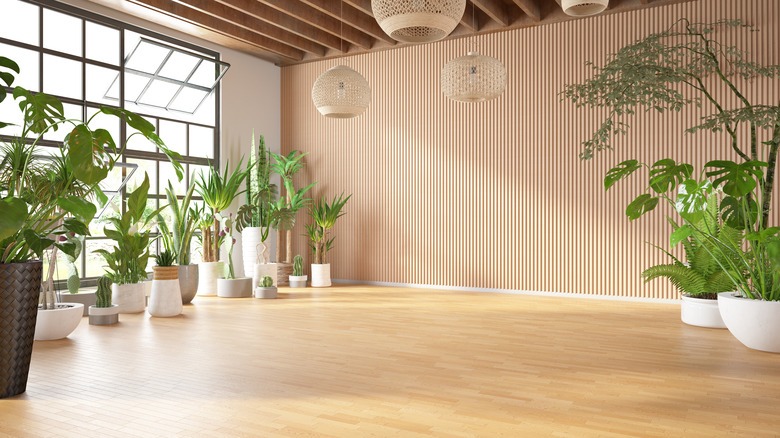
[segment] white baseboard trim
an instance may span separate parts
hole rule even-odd
[[[541,296],[553,296],[557,297],[589,299],[639,302],[673,304],[681,304],[682,300],[670,299],[618,296],[595,294],[584,294],[557,292],[535,291],[509,289],[487,288],[478,288],[455,286],[386,282],[341,279],[332,279],[332,282],[337,283],[359,284],[370,285],[394,287],[401,287],[448,290],[470,292],[500,293],[509,294]]]

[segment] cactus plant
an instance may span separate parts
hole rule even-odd
[[[293,260],[293,275],[296,276],[302,276],[303,274],[303,259],[301,255],[296,255]]]
[[[106,308],[112,306],[112,291],[111,286],[113,282],[109,277],[104,275],[97,279],[97,286],[96,297],[97,299],[95,307],[100,308]]]
[[[272,287],[273,285],[273,279],[271,276],[267,276],[267,275],[263,277],[261,281],[262,287]]]

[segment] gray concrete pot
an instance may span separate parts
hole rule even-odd
[[[278,291],[276,286],[264,287],[260,286],[255,289],[255,298],[262,299],[275,299],[278,295]]]
[[[221,278],[217,280],[217,296],[224,298],[237,298],[252,297],[252,292],[251,288],[252,282],[252,278],[247,278],[225,279]]]
[[[307,287],[307,283],[308,275],[296,276],[291,275],[290,277],[289,275],[289,287],[294,288],[303,288]]]
[[[83,316],[88,316],[88,312],[89,306],[95,305],[97,300],[96,298],[95,291],[80,291],[76,294],[72,294],[67,291],[58,291],[59,302],[66,303],[79,303],[84,305],[84,311]]]
[[[110,325],[118,323],[119,319],[119,312],[118,305],[112,303],[112,306],[99,308],[93,305],[89,307],[89,325]]]
[[[195,296],[198,290],[199,272],[197,264],[192,264],[188,265],[180,265],[178,268],[178,276],[182,299],[182,304],[189,304]]]

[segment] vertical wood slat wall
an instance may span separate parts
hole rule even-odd
[[[663,216],[672,212],[662,209],[631,223],[622,212],[646,182],[638,177],[605,193],[601,181],[606,170],[621,161],[632,157],[648,162],[667,157],[691,162],[699,167],[709,159],[733,158],[721,135],[682,133],[710,108],[687,108],[678,114],[643,114],[625,121],[632,125],[628,135],[614,138],[615,152],[598,153],[592,161],[580,162],[581,142],[591,135],[605,114],[577,108],[557,96],[565,84],[580,82],[590,73],[584,62],[604,63],[606,55],[645,35],[662,30],[681,17],[703,22],[737,17],[761,29],[757,34],[730,30],[720,39],[748,50],[761,62],[780,64],[780,2],[773,0],[703,0],[412,47],[282,68],[282,151],[308,151],[306,170],[299,177],[298,186],[319,180],[313,194],[331,197],[342,192],[353,195],[333,232],[337,237],[329,259],[334,279],[607,295],[650,298],[676,298],[679,294],[663,279],[644,285],[639,272],[651,265],[668,262],[668,257],[645,242],[667,247],[669,228]],[[446,61],[465,54],[474,43],[480,52],[500,59],[508,69],[508,88],[499,99],[485,103],[467,104],[448,101],[440,91],[440,72]],[[330,120],[319,115],[310,98],[312,84],[323,71],[342,62],[360,72],[372,87],[372,101],[366,113],[352,120]],[[780,97],[778,81],[759,81],[743,86],[754,100],[775,105]],[[304,237],[296,236],[293,249],[312,262]],[[301,211],[295,234],[302,234],[309,218]],[[723,90],[716,90],[731,106],[737,103]],[[778,224],[777,201],[772,223]]]

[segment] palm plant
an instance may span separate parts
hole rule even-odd
[[[200,172],[200,179],[196,182],[198,193],[203,197],[204,203],[210,207],[212,216],[216,219],[221,211],[226,210],[237,196],[243,192],[240,188],[242,183],[249,173],[249,169],[241,170],[243,163],[243,157],[234,171],[230,172],[230,165],[227,161],[223,174],[211,166],[208,176]],[[219,234],[219,220],[214,220],[210,227],[203,228],[203,262],[218,262],[220,245]]]
[[[296,191],[293,180],[293,176],[303,168],[304,164],[302,160],[307,154],[294,150],[286,156],[278,154],[270,153],[274,160],[271,168],[280,175],[286,194],[286,206],[284,207],[292,219],[287,222],[290,228],[283,228],[287,230],[286,241],[286,247],[284,263],[291,263],[290,257],[292,256],[292,232],[295,222],[295,217],[298,211],[308,203],[301,203],[302,196],[317,183],[313,183],[302,189]],[[281,233],[277,233],[277,261],[281,261]],[[296,200],[295,195],[300,195],[300,199]],[[276,229],[281,230],[277,223]]]
[[[191,201],[194,191],[195,185],[191,185],[183,199],[180,202],[175,194],[172,184],[169,181],[166,193],[172,221],[170,229],[167,223],[161,215],[158,216],[158,226],[160,230],[160,237],[164,247],[167,251],[176,255],[176,263],[181,266],[190,265],[191,243],[196,227],[196,223],[198,219],[198,213],[190,208]]]
[[[337,219],[346,214],[342,210],[351,196],[343,197],[343,193],[335,198],[329,203],[325,197],[317,200],[309,210],[309,215],[314,219],[314,224],[306,224],[307,236],[310,241],[309,245],[314,254],[314,264],[325,264],[328,251],[332,248],[335,237],[328,239],[328,232],[335,224]]]

